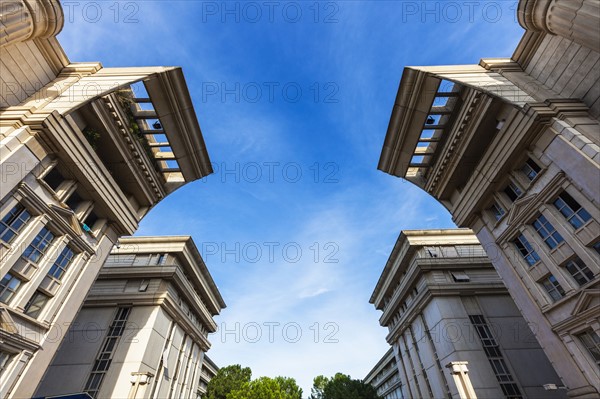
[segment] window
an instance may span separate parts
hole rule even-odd
[[[90,213],[86,218],[83,223],[83,229],[87,232],[91,232],[94,225],[98,220],[99,219],[97,215],[93,212],[90,212]]]
[[[513,242],[514,244],[523,257],[530,266],[532,266],[540,260],[539,256],[525,237],[521,233]]]
[[[43,178],[43,180],[49,185],[52,190],[56,191],[57,189],[64,180],[64,178],[60,172],[58,171],[57,167],[53,167]]]
[[[60,280],[72,262],[74,257],[74,253],[69,247],[65,247],[60,254],[55,262],[52,266],[48,274],[50,276],[58,280]]]
[[[26,304],[24,309],[24,313],[30,317],[37,318],[50,298],[46,295],[41,292],[36,291],[30,300]]]
[[[593,247],[600,256],[600,241],[593,244]]]
[[[505,214],[505,211],[498,203],[494,202],[491,207],[490,210],[492,213],[496,221],[500,220]]]
[[[560,242],[564,241],[563,237],[559,234],[545,216],[541,215],[533,223],[534,228],[550,249],[555,248]]]
[[[530,181],[533,181],[537,176],[541,170],[541,167],[535,162],[532,159],[528,158],[527,160],[521,169],[521,170]]]
[[[567,220],[575,229],[578,229],[591,219],[591,215],[574,199],[567,193],[563,191],[559,196],[554,202],[554,205]]]
[[[585,264],[580,258],[576,257],[575,259],[569,260],[565,266],[568,271],[575,280],[581,286],[594,279],[594,276],[592,272]]]
[[[123,333],[131,310],[131,308],[126,308],[122,307],[118,309],[114,319],[110,326],[107,334],[101,346],[100,352],[98,354],[91,373],[83,390],[95,399],[100,389],[101,384],[104,377],[111,364],[114,352]]]
[[[553,275],[551,275],[541,282],[543,286],[552,299],[553,301],[557,301],[565,296],[565,291],[557,280]]]
[[[8,367],[14,355],[10,353],[4,351],[0,351],[0,377],[3,373]]]
[[[162,265],[164,263],[165,259],[165,254],[160,254],[158,257],[157,261],[157,265]]]
[[[483,348],[505,397],[508,399],[521,399],[522,397],[518,386],[513,378],[500,350],[500,348],[483,315],[471,315],[469,318],[482,343]]]
[[[578,335],[577,336],[598,366],[600,366],[600,338],[598,334],[592,330],[588,330]]]
[[[0,222],[0,239],[6,243],[10,243],[15,238],[25,225],[31,217],[29,213],[22,205],[18,204],[18,205],[12,208],[9,212]]]
[[[31,260],[32,262],[37,263],[44,254],[47,249],[54,238],[54,236],[48,229],[44,227],[38,234],[34,239],[30,246],[25,249],[22,256],[27,259]]]
[[[505,188],[503,191],[508,196],[510,200],[514,202],[515,201],[522,196],[523,192],[522,191],[517,185],[512,182],[510,182]]]
[[[22,281],[18,278],[9,273],[8,272],[0,282],[0,302],[8,304],[21,285]]]

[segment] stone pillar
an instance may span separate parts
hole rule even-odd
[[[37,38],[47,38],[55,36],[59,33],[63,26],[64,21],[62,8],[58,0],[3,0],[0,3],[0,47]]]
[[[520,0],[517,13],[520,25],[529,30],[546,32],[564,37],[595,51],[600,53],[600,2],[596,0]]]
[[[445,366],[451,370],[450,372],[453,378],[458,390],[459,396],[462,399],[477,399],[476,395],[468,375],[468,371],[467,366],[468,362],[464,361],[453,361]]]
[[[146,389],[149,384],[154,376],[154,374],[147,372],[131,372],[131,382],[132,386],[128,395],[128,399],[135,399],[144,398]]]

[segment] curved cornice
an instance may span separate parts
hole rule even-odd
[[[546,17],[551,4],[553,0],[521,0],[518,5],[517,15],[519,23],[523,28],[527,30],[548,32],[549,30],[546,21]]]
[[[3,1],[0,14],[0,24],[2,28],[0,31],[0,46],[4,46],[20,42],[31,40],[38,38],[48,38],[56,36],[62,29],[64,24],[64,16],[62,8],[58,0],[16,0],[12,1]]]

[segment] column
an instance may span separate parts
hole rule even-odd
[[[600,53],[600,3],[596,0],[520,0],[518,8],[518,15],[519,23],[527,30],[546,32],[564,37],[595,51]]]

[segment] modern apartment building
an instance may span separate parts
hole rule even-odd
[[[372,385],[376,389],[378,396],[384,399],[404,399],[401,388],[401,382],[398,368],[393,348],[390,348],[385,354],[377,363],[365,378],[364,383]]]
[[[71,63],[55,37],[62,27],[63,13],[58,0],[14,0],[0,3],[0,199],[0,398],[31,397],[110,251],[120,236],[133,234],[141,220],[153,206],[182,185],[211,173],[210,162],[182,71],[176,67],[129,68],[103,68],[100,63]]]
[[[368,377],[384,398],[445,398],[478,399],[565,398],[566,394],[556,373],[511,298],[475,235],[468,229],[402,231],[387,262],[370,300],[382,314],[379,322],[389,330],[386,340],[393,348],[394,358],[388,353],[375,367]]]
[[[107,259],[69,331],[36,392],[36,397],[50,397],[69,394],[86,393],[93,398],[148,398],[197,399],[205,390],[205,386],[218,369],[204,354],[210,349],[208,334],[216,331],[217,326],[213,319],[226,306],[198,250],[190,237],[128,237],[120,240]]]
[[[378,167],[384,172],[406,179],[426,191],[447,208],[458,226],[471,228],[480,240],[514,300],[567,388],[570,397],[597,398],[600,394],[600,209],[600,2],[592,0],[562,0],[546,1],[520,0],[517,17],[526,31],[511,59],[482,59],[479,65],[408,67],[404,70]]]

